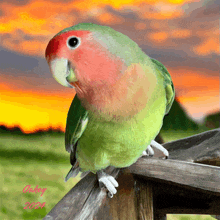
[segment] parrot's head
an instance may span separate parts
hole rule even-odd
[[[77,93],[84,92],[88,92],[90,88],[106,86],[112,86],[122,75],[127,66],[125,57],[119,55],[124,51],[122,46],[127,47],[126,41],[124,42],[123,37],[129,38],[128,37],[108,27],[87,23],[83,23],[72,27],[65,29],[53,37],[50,41],[46,49],[46,58],[53,75],[58,82],[64,86],[75,88]]]
[[[149,77],[156,78],[153,74],[150,58],[143,52],[135,42],[125,35],[109,27],[90,23],[83,23],[64,29],[51,39],[46,49],[46,58],[53,75],[58,82],[64,86],[74,88],[83,106],[93,111],[105,112],[105,115],[125,115],[126,111],[128,116],[139,111],[146,105],[146,98],[150,88],[155,84]],[[145,76],[148,71],[148,78]],[[140,97],[145,97],[144,99]]]

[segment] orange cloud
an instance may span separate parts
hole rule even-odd
[[[191,36],[191,34],[192,34],[190,30],[184,29],[177,29],[173,30],[164,32],[166,31],[160,31],[151,33],[146,35],[147,40],[148,38],[155,43],[164,43],[164,41],[165,41],[169,38],[186,38]]]
[[[151,33],[145,36],[148,38],[152,41],[153,41],[157,43],[162,43],[167,40],[169,35],[168,34],[167,32],[154,32],[156,33]]]
[[[60,127],[64,131],[65,129],[67,113],[69,109],[70,105],[75,93],[57,93],[53,94],[41,93],[34,93],[30,91],[25,91],[11,88],[9,85],[1,84],[0,86],[1,90],[0,92],[1,96],[1,100],[0,105],[1,113],[5,117],[1,117],[0,124],[4,124],[8,127],[13,127],[17,124],[25,133],[29,133],[41,129],[45,129],[50,127],[56,128]]]
[[[97,19],[98,19],[100,23],[108,25],[115,24],[119,24],[124,22],[124,19],[118,16],[113,15],[110,13],[104,13],[102,14],[98,16],[97,15]]]
[[[192,97],[183,97],[185,96],[178,97],[178,100],[183,106],[186,110],[189,116],[193,117],[195,119],[200,119],[206,115],[211,114],[217,112],[219,112],[219,96],[215,95],[213,96],[212,92],[210,95],[207,91],[207,95],[203,94],[202,93],[203,99],[196,98]]]
[[[168,68],[170,73],[172,74],[172,78],[176,89],[177,96],[181,103],[184,105],[191,116],[199,112],[205,114],[218,110],[219,110],[219,78],[216,74],[215,78],[211,73],[210,76],[201,74],[202,70],[199,73],[199,69],[194,70],[190,69],[190,70],[183,67],[178,67],[178,69],[172,68]]]
[[[8,3],[2,3],[1,8],[7,16],[7,17],[2,16],[0,19],[0,33],[9,33],[12,35],[7,38],[3,38],[2,42],[2,46],[12,50],[18,51],[22,53],[34,55],[44,56],[44,51],[48,42],[53,36],[53,35],[61,30],[66,27],[71,26],[70,22],[77,21],[73,14],[70,13],[73,7],[68,7],[73,3],[64,3],[45,1],[41,0],[39,1],[30,1],[27,5],[15,6]],[[23,31],[23,35],[27,35],[31,37],[37,39],[31,40],[25,40],[25,36],[20,35],[17,33],[17,29]],[[16,40],[19,40],[19,46],[16,41]],[[41,39],[38,38],[41,37]]]
[[[114,24],[118,24],[124,22],[123,18],[105,11],[105,6],[110,6],[117,10],[121,10],[127,7],[131,9],[135,6],[135,12],[144,15],[145,18],[158,19],[170,19],[181,16],[182,12],[178,10],[171,10],[172,6],[180,5],[190,0],[164,0],[160,1],[160,8],[159,12],[149,13],[141,13],[142,5],[151,5],[154,7],[158,7],[158,1],[154,0],[124,0],[120,1],[108,0],[90,0],[92,1],[83,0],[63,2],[56,2],[45,0],[32,0],[24,5],[15,5],[5,2],[1,4],[0,9],[5,13],[0,18],[0,33],[5,34],[9,33],[10,37],[5,37],[1,39],[2,46],[14,51],[18,51],[21,53],[33,55],[44,56],[44,50],[48,42],[56,33],[65,28],[92,16],[97,18],[101,23],[109,25]],[[25,40],[25,34],[36,39],[32,40]],[[74,15],[73,10],[77,10],[81,16]],[[24,36],[17,34],[17,30],[22,30]],[[143,25],[139,26],[137,27],[143,29]],[[17,41],[19,41],[19,46],[17,42]]]
[[[186,38],[190,36],[191,36],[192,33],[191,30],[185,29],[174,29],[176,30],[172,30],[170,34],[172,36],[170,37],[177,38]]]
[[[178,67],[178,69],[172,68],[167,68],[171,74],[178,99],[185,108],[188,114],[192,117],[196,118],[200,118],[207,114],[210,114],[214,112],[219,111],[219,78],[216,74],[215,78],[211,73],[210,76],[201,74],[204,70],[194,69],[196,70],[190,69],[185,68],[187,67]]]
[[[194,47],[193,50],[193,51],[199,55],[205,56],[213,53],[219,54],[220,52],[219,47],[220,49],[219,37],[217,38],[212,38],[208,39],[204,42],[198,46]]]
[[[49,24],[56,20],[57,15],[63,15],[62,20],[72,20],[72,17],[76,19],[71,12],[74,9],[85,12],[93,9],[98,7],[111,6],[116,9],[120,9],[126,6],[132,5],[149,4],[154,5],[159,1],[153,0],[147,0],[149,1],[141,0],[124,0],[120,1],[106,0],[92,0],[88,3],[86,0],[66,2],[55,2],[43,0],[31,0],[28,4],[19,6],[15,6],[11,4],[6,2],[1,4],[1,9],[7,17],[3,16],[0,20],[1,23],[0,28],[0,33],[10,33],[17,29],[20,29],[29,33],[34,34],[42,34],[46,35],[51,33],[50,25]],[[161,10],[161,16],[165,18],[173,16],[176,12],[172,10],[168,11],[167,9],[163,14],[163,10]],[[160,2],[175,4],[181,4],[190,0],[164,0]],[[152,15],[153,17],[156,15]]]
[[[134,24],[135,28],[135,29],[139,30],[143,30],[147,27],[146,23],[142,22],[135,22],[135,26]]]
[[[149,13],[143,13],[145,14],[141,15],[141,18],[152,19],[161,20],[168,19],[172,19],[177,18],[183,16],[183,11],[162,11],[158,12],[155,12],[157,13],[151,12],[152,13],[147,12]]]
[[[197,92],[197,89],[196,88],[203,88],[205,93],[208,91],[218,91],[219,89],[219,76],[212,76],[215,74],[210,74],[210,76],[204,75],[202,74],[204,70],[202,68],[201,70],[198,68],[194,70],[192,69],[188,69],[185,67],[178,66],[178,70],[177,68],[168,68],[172,75],[172,78],[176,87],[187,87],[189,91],[193,91],[195,89],[196,91]],[[192,97],[200,97],[203,90],[201,89],[200,93],[193,94],[195,95]]]
[[[8,48],[12,49],[18,52],[30,55],[37,55],[44,56],[45,50],[46,47],[48,42],[43,42],[35,40],[30,41],[26,40],[22,41],[18,43],[15,41],[10,40],[12,39],[5,39],[4,42],[4,46]]]
[[[88,5],[88,1],[86,0],[82,0],[74,2],[76,8],[79,9],[89,9],[92,7],[99,7],[110,6],[116,9],[121,9],[128,6],[138,6],[142,4],[148,4],[153,5],[157,3],[159,1],[155,0],[123,0],[119,1],[111,0],[91,0]],[[160,2],[168,4],[178,5],[183,3],[193,1],[191,0],[161,0]]]

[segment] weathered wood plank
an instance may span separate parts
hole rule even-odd
[[[171,152],[179,150],[185,150],[191,148],[200,144],[203,143],[203,142],[212,139],[217,133],[217,136],[219,135],[220,131],[220,128],[216,129],[215,129],[208,131],[204,132],[191,136],[165,143],[165,144],[162,145],[170,152]],[[213,138],[217,138],[218,141],[218,137]]]
[[[137,210],[135,202],[135,197],[136,197],[134,188],[135,182],[135,181],[132,174],[128,173],[123,170],[121,170],[117,180],[119,184],[119,186],[117,189],[117,193],[111,198],[107,197],[105,204],[100,208],[99,212],[95,215],[95,219],[100,220],[98,219],[107,220],[126,220],[130,219],[135,220],[140,220],[137,215]]]
[[[192,136],[181,139],[167,143],[163,144],[164,147],[169,151],[170,155],[169,159],[181,160],[185,160],[191,162],[196,162],[208,164],[213,165],[220,166],[220,128],[216,129],[205,132]]]
[[[118,190],[116,195],[111,199],[107,197],[105,204],[100,209],[94,219],[111,220],[130,220],[128,219],[137,220],[153,220],[153,197],[152,184],[145,181],[145,184],[142,184],[138,179],[134,178],[132,174],[127,172],[123,169],[120,173],[117,180],[119,184]]]
[[[140,181],[136,180],[135,189],[136,196],[135,198],[137,211],[138,213],[138,220],[152,220],[154,219],[153,206],[153,191],[152,184],[149,182],[145,182],[145,184],[143,184]]]
[[[149,178],[154,178],[169,182],[183,185],[189,187],[191,187],[217,193],[220,194],[220,167],[206,165],[193,163],[183,161],[169,160],[171,159],[166,160],[158,159],[151,158],[151,159],[142,157],[134,164],[129,167],[130,172],[134,174],[145,176]]]
[[[95,215],[106,198],[106,191],[103,187],[102,191],[98,185],[98,184],[96,175],[90,173],[66,194],[44,218],[44,220],[70,220],[68,219],[75,220],[92,220]],[[111,167],[107,169],[112,176],[117,177],[119,170]]]
[[[82,209],[89,195],[93,189],[95,184],[96,179],[94,175],[90,174],[84,178],[84,181],[81,181],[64,196],[62,200],[58,202],[54,208],[45,216],[44,220],[48,220],[69,219],[75,212],[75,215],[79,213]]]

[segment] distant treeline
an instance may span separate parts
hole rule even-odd
[[[215,113],[211,114],[206,117],[205,122],[206,127],[213,128],[219,128],[220,126],[220,112]]]
[[[4,125],[0,125],[0,133],[6,133],[11,132],[15,134],[24,135],[37,134],[41,135],[39,134],[47,134],[62,133],[64,132],[60,129],[55,129],[51,127],[50,127],[47,129],[39,129],[35,131],[32,133],[27,133],[27,134],[23,132],[22,131],[19,126],[14,126],[16,127],[9,128]]]
[[[197,130],[200,126],[190,118],[185,112],[183,108],[177,100],[175,99],[170,111],[164,118],[164,120],[162,130]],[[220,112],[210,115],[208,115],[205,120],[205,126],[209,128],[219,128],[220,122]],[[8,132],[12,132],[16,134],[24,134],[21,129],[17,126],[16,126],[12,128],[8,128],[4,125],[0,125],[0,133]],[[49,129],[43,130],[37,130],[31,134],[57,134],[62,133],[64,132],[60,129],[55,129],[51,127],[47,128]],[[30,134],[26,134],[24,135],[28,135]]]

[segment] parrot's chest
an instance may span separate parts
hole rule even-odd
[[[80,139],[78,148],[77,149],[77,158],[80,164],[81,169],[85,171],[88,170],[95,172],[98,170],[103,169],[111,165],[117,167],[126,167],[134,163],[140,157],[142,153],[156,136],[159,132],[161,127],[165,109],[165,102],[163,97],[160,97],[149,109],[148,107],[131,119],[122,123],[117,123],[105,121],[98,121],[94,119],[90,120],[85,131]]]
[[[106,121],[116,121],[121,122],[125,120],[129,120],[145,108],[149,100],[157,85],[157,80],[155,74],[148,74],[148,77],[140,64],[133,64],[126,70],[121,78],[117,82],[112,85],[107,84],[100,86],[91,86],[91,88],[85,88],[85,93],[79,94],[79,97],[82,101],[83,106],[97,116]]]
[[[162,125],[166,107],[166,97],[165,90],[159,83],[155,75],[150,73],[146,76],[147,70],[143,71],[140,65],[136,64],[130,67],[121,80],[110,90],[97,91],[85,100],[84,106],[89,113],[89,120],[86,128],[79,141],[79,144],[77,148],[77,159],[83,172],[84,171],[89,170],[95,173],[98,170],[103,169],[109,166],[120,167],[127,167],[134,163],[142,154],[142,153],[159,132]]]

